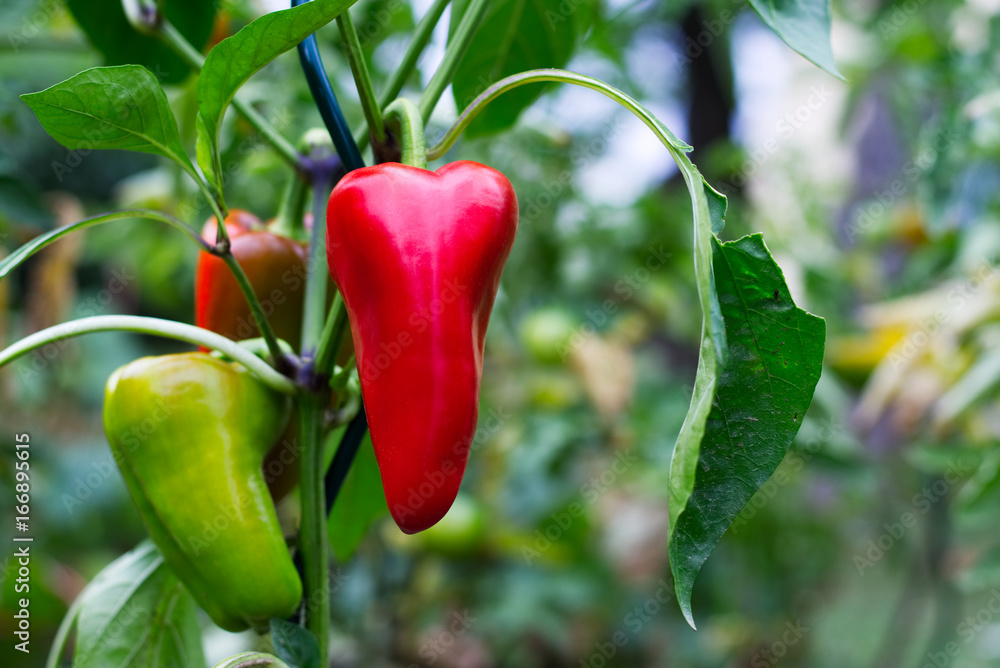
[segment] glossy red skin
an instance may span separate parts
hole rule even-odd
[[[296,241],[255,227],[260,221],[254,217],[248,218],[246,213],[234,210],[225,221],[233,255],[239,261],[263,307],[276,336],[296,348],[299,344],[305,292],[305,280],[308,252],[306,246]],[[260,336],[259,330],[252,318],[250,308],[225,262],[216,256],[203,252],[199,258],[196,273],[195,324],[235,340],[243,340]],[[217,223],[213,217],[204,226],[203,237],[214,244]]]
[[[447,164],[436,172],[393,163],[351,171],[331,194],[327,215],[328,257],[332,276],[342,293],[349,314],[367,418],[390,512],[402,531],[413,534],[434,525],[450,509],[460,487],[477,423],[484,340],[500,277],[514,240],[518,218],[517,200],[511,184],[500,172],[476,163],[464,161]]]

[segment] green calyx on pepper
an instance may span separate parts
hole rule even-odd
[[[302,596],[302,585],[290,556],[261,468],[263,459],[284,428],[289,416],[290,401],[259,383],[245,368],[202,353],[189,353],[139,359],[118,369],[107,381],[103,423],[112,451],[134,502],[155,544],[198,602],[219,626],[230,631],[266,628],[270,617],[286,617],[296,610]]]

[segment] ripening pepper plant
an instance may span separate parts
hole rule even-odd
[[[191,351],[136,359],[111,374],[104,389],[103,422],[111,453],[150,538],[100,572],[72,605],[48,654],[54,667],[71,652],[73,666],[205,666],[198,609],[224,630],[260,633],[259,650],[234,655],[217,666],[330,666],[330,512],[369,437],[388,512],[404,534],[418,534],[437,524],[456,501],[477,430],[486,335],[507,259],[518,238],[519,199],[507,176],[489,166],[462,159],[460,140],[465,132],[501,137],[548,86],[579,86],[616,101],[639,119],[679,168],[690,197],[693,265],[700,313],[700,355],[688,410],[669,462],[669,560],[679,612],[695,627],[691,596],[697,574],[734,519],[780,464],[803,420],[821,372],[825,321],[798,308],[760,234],[721,242],[728,202],[691,163],[690,147],[636,99],[590,75],[563,70],[593,18],[589,0],[463,0],[452,3],[446,50],[417,100],[399,96],[450,3],[435,0],[415,27],[393,77],[373,82],[348,0],[314,0],[265,14],[208,47],[215,3],[127,0],[118,4],[70,2],[68,9],[109,61],[23,98],[47,133],[69,149],[124,149],[172,160],[197,189],[212,216],[187,219],[153,209],[122,210],[87,218],[40,235],[0,261],[1,280],[43,248],[91,227],[135,218],[169,226],[199,249],[193,323],[124,315],[93,315],[38,331],[0,351],[0,366],[58,340],[117,329],[189,343]],[[277,218],[266,223],[228,198],[224,118],[231,107],[288,165]],[[278,56],[294,48],[325,126],[291,139],[238,95],[241,88]],[[788,45],[835,77],[827,0],[780,3],[752,0],[748,3]],[[362,128],[349,128],[322,64],[314,32],[335,21],[365,120]],[[186,146],[164,87],[176,83],[178,68],[197,77],[196,141]],[[449,86],[461,113],[433,146],[426,141],[426,123]],[[279,519],[275,503],[296,490],[301,507],[294,527]],[[334,432],[342,435],[332,457],[322,447]],[[166,77],[155,70],[170,58],[177,63]]]

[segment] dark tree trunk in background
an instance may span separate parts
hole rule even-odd
[[[729,139],[733,107],[732,76],[728,39],[728,28],[719,36],[714,36],[707,23],[713,21],[716,17],[707,17],[700,5],[693,5],[681,22],[687,66],[689,99],[687,119],[688,123],[688,140],[695,148],[695,161],[716,141]]]

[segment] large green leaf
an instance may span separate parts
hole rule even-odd
[[[197,668],[207,664],[202,648],[196,605],[191,596],[168,567],[152,543],[145,542],[104,569],[84,590],[78,610],[76,649],[73,664],[74,668]]]
[[[789,447],[810,404],[821,371],[825,336],[825,321],[796,307],[781,273],[758,233],[724,245],[713,239],[715,285],[724,321],[729,354],[728,364],[719,367],[710,411],[695,461],[691,451],[673,457],[671,483],[678,465],[693,479],[693,487],[678,509],[672,496],[670,559],[679,604],[689,623],[693,624],[690,601],[693,583],[704,562],[740,511],[777,468]],[[709,386],[713,369],[710,341],[703,341],[695,396],[699,397],[698,384]]]
[[[270,622],[271,640],[276,655],[290,668],[319,668],[320,662],[320,652],[317,639],[310,631],[303,627],[283,619],[272,618]]]
[[[89,150],[98,149],[122,149],[155,154],[173,159],[190,171],[194,171],[180,140],[175,118],[159,82],[146,68],[138,65],[91,68],[43,91],[20,96],[34,112],[46,132],[69,149]]]
[[[343,563],[351,557],[374,521],[388,513],[379,470],[369,435],[365,435],[330,514],[328,522],[328,534],[336,560]]]
[[[531,69],[565,67],[575,50],[581,30],[579,16],[590,16],[593,10],[592,0],[569,1],[565,0],[494,0],[471,46],[461,62],[452,83],[453,92],[458,108],[463,109],[488,86],[507,76]],[[490,104],[469,126],[466,132],[469,137],[502,131],[515,123],[518,116],[544,92],[545,86],[533,86],[516,89]],[[459,0],[453,4],[451,31],[455,31],[459,19],[469,4],[469,0]]]
[[[831,22],[829,0],[749,0],[750,4],[772,30],[793,49],[818,66],[836,77],[843,79],[835,64],[830,42]]]
[[[197,158],[199,165],[217,189],[221,181],[221,168],[218,151],[219,130],[226,110],[239,88],[254,74],[281,54],[294,47],[311,34],[334,19],[353,4],[355,0],[313,0],[297,7],[270,13],[258,18],[234,35],[222,41],[212,49],[205,61],[198,82]]]
[[[180,56],[176,55],[169,47],[153,37],[139,33],[130,24],[123,10],[122,0],[66,0],[66,6],[93,46],[103,54],[107,65],[138,64],[147,67],[164,83],[177,83],[183,80],[191,71]],[[165,13],[168,19],[190,43],[200,50],[206,43],[211,33],[218,0],[200,0],[196,2],[182,2],[178,0],[171,0],[165,3]]]

